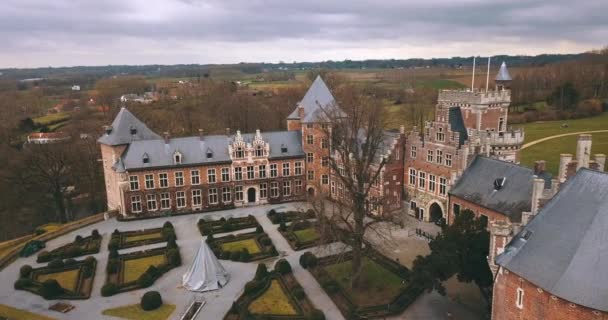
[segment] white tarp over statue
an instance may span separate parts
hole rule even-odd
[[[201,292],[205,291],[216,290],[226,285],[229,279],[229,275],[204,240],[202,240],[201,245],[193,262],[187,273],[183,275],[182,280],[183,287],[191,291],[196,291]]]

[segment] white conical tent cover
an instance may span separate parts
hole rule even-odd
[[[191,291],[196,291],[201,292],[205,291],[216,290],[226,285],[229,278],[228,274],[204,240],[202,240],[201,245],[194,260],[192,265],[186,274],[183,275],[182,282],[183,287]]]

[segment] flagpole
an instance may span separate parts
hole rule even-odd
[[[490,63],[491,57],[488,57],[487,73],[486,84],[486,92],[488,92],[489,86],[489,81],[490,67]]]
[[[474,55],[473,62],[472,79],[471,87],[471,91],[474,91],[475,75],[476,59],[476,58]]]

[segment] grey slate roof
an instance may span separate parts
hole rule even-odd
[[[450,194],[475,203],[481,206],[503,214],[509,217],[511,221],[516,222],[521,221],[521,212],[531,210],[531,199],[534,175],[534,170],[514,164],[509,162],[493,159],[478,155],[472,162],[449,192]],[[494,185],[495,179],[506,178],[504,184],[499,190],[495,190]]]
[[[98,140],[98,142],[104,144],[114,146],[128,144],[134,141],[148,140],[155,139],[160,139],[161,137],[150,129],[125,108],[123,107],[118,113],[111,126],[111,130],[109,134],[106,131]],[[131,129],[135,130],[136,134],[131,134]]]
[[[500,68],[495,80],[500,81],[511,81],[512,79],[510,75],[505,62],[503,61]]]
[[[583,168],[562,186],[561,190],[546,204],[540,212],[509,244],[503,253],[497,257],[496,262],[505,268],[536,285],[555,296],[583,306],[603,311],[608,311],[608,235],[608,174]],[[529,234],[527,241],[522,237]]]
[[[200,165],[227,162],[231,161],[228,152],[228,146],[234,136],[219,135],[205,136],[202,141],[199,136],[176,138],[170,139],[168,144],[162,139],[136,141],[132,142],[122,156],[122,165],[125,170],[132,170],[176,166],[173,161],[173,157],[176,151],[182,154],[182,162],[181,166]],[[262,132],[261,134],[265,142],[269,143],[270,149],[269,159],[296,157],[303,157],[305,154],[302,147],[302,140],[300,131]],[[243,140],[247,143],[252,143],[255,133],[242,134]],[[281,153],[281,145],[287,146],[287,153]],[[144,164],[143,160],[144,154],[148,156],[149,162]],[[207,151],[212,151],[213,157],[207,158]]]
[[[344,113],[339,108],[334,98],[329,89],[321,77],[318,75],[312,84],[301,101],[298,103],[298,107],[290,114],[287,119],[298,119],[305,123],[318,121],[327,119],[326,114],[331,109],[336,108],[336,112]],[[298,112],[298,108],[300,106],[304,108],[304,118],[300,119]]]
[[[463,119],[462,114],[460,107],[449,107],[449,113],[448,118],[450,125],[450,130],[454,132],[460,132],[459,139],[459,146],[462,146],[467,139],[468,141],[468,133]]]

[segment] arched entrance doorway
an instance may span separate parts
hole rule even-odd
[[[256,192],[255,188],[252,187],[247,190],[247,197],[248,203],[254,203],[256,200]]]
[[[309,197],[314,197],[315,193],[315,192],[314,188],[310,187],[309,189],[308,187],[307,193]]]
[[[439,224],[443,222],[443,212],[440,206],[435,202],[433,203],[432,203],[429,209],[430,211],[430,221],[434,223]]]

